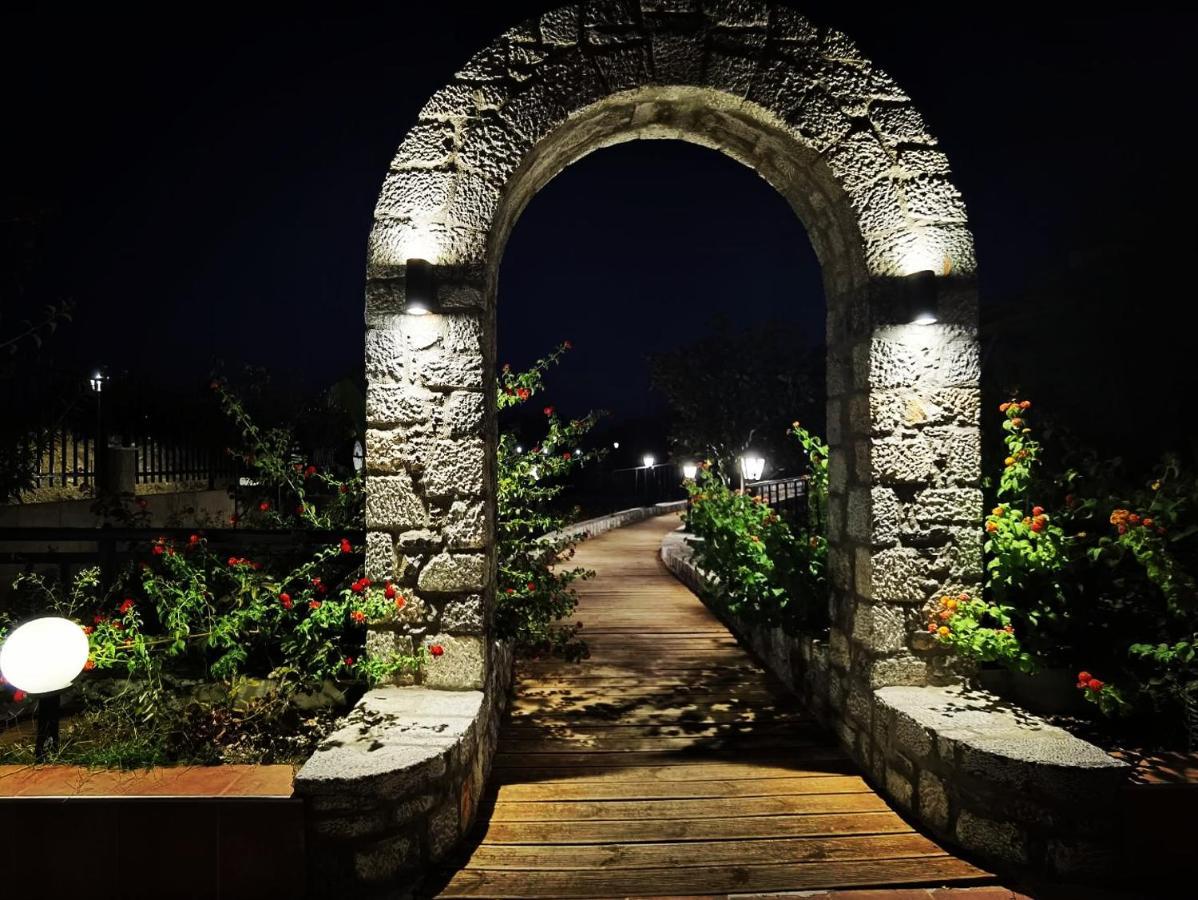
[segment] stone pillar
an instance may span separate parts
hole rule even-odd
[[[947,679],[946,660],[926,634],[926,605],[947,592],[978,592],[982,577],[979,407],[980,375],[975,284],[968,278],[939,278],[939,324],[909,325],[910,309],[903,279],[878,279],[847,297],[829,298],[827,379],[828,391],[830,588],[832,681],[829,699],[837,711],[841,739],[850,747],[868,747],[872,690],[890,685],[920,685]]]
[[[367,391],[366,491],[367,575],[376,583],[389,578],[408,600],[392,621],[372,623],[367,647],[370,652],[406,651],[421,643],[441,645],[446,651],[424,675],[425,685],[451,689],[479,689],[487,682],[489,615],[495,582],[494,514],[495,480],[495,444],[493,310],[485,301],[482,281],[445,267],[434,267],[439,312],[419,317],[403,314],[404,278],[375,278],[368,281],[366,351]]]

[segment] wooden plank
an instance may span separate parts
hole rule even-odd
[[[579,870],[591,868],[626,869],[798,863],[826,860],[869,860],[940,856],[946,853],[924,835],[912,832],[902,834],[715,841],[550,846],[489,844],[478,846],[465,866],[471,869]]]
[[[599,783],[654,782],[660,783],[782,779],[820,777],[857,773],[855,765],[848,757],[804,766],[787,761],[765,764],[731,761],[723,763],[703,763],[655,766],[629,766],[616,768],[594,767],[564,767],[524,765],[514,768],[497,767],[493,781],[497,785],[564,783],[583,785]]]
[[[711,868],[674,868],[626,870],[606,869],[560,871],[461,869],[453,878],[440,896],[448,898],[469,897],[509,898],[524,897],[578,898],[646,895],[649,890],[653,895],[794,890],[832,887],[978,881],[990,878],[988,874],[952,856],[932,856],[907,859],[816,862],[779,865],[740,865]]]
[[[498,789],[497,802],[610,800],[735,798],[814,794],[869,793],[871,789],[860,776],[827,775],[802,777],[691,781],[656,781],[584,782],[564,781],[501,785]]]
[[[845,794],[814,794],[735,798],[705,798],[673,800],[498,802],[488,812],[492,822],[553,821],[560,824],[571,821],[687,819],[884,811],[889,807],[874,793],[849,793]]]
[[[715,840],[734,840],[826,835],[909,833],[914,830],[892,810],[876,812],[692,819],[570,822],[566,823],[543,821],[526,822],[490,821],[486,823],[482,838],[484,844],[580,845],[584,844]]]
[[[814,723],[780,681],[761,669],[721,623],[659,563],[658,546],[671,521],[650,520],[583,543],[573,563],[597,570],[596,579],[583,583],[574,620],[584,622],[591,657],[574,663],[550,658],[518,663],[515,704],[502,728],[490,787],[481,804],[473,849],[459,860],[464,868],[447,877],[446,897],[619,897],[740,893],[889,884],[937,884],[989,877],[919,834],[869,788],[845,753]]]

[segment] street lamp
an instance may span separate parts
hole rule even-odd
[[[652,454],[647,454],[643,456],[643,463],[645,468],[652,468],[655,464],[655,458]]]
[[[756,456],[746,455],[741,457],[740,462],[741,472],[745,481],[753,482],[759,480],[763,473],[765,465],[764,458]]]
[[[0,674],[16,688],[38,697],[35,753],[37,761],[44,761],[48,753],[58,743],[60,695],[84,668],[90,652],[88,638],[77,623],[61,617],[39,617],[26,622],[11,632],[0,648]]]
[[[102,392],[105,381],[106,382],[107,378],[101,370],[97,370],[91,377],[89,380],[90,386],[93,391],[98,394]]]
[[[684,463],[682,468],[684,479],[689,480],[693,480],[697,477],[698,468],[697,464],[693,463]]]

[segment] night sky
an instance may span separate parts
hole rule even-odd
[[[25,304],[71,298],[78,306],[76,321],[55,341],[55,365],[83,372],[99,363],[163,384],[204,383],[216,360],[264,365],[278,377],[313,389],[362,370],[362,285],[370,217],[387,164],[423,102],[468,56],[510,25],[553,4],[504,3],[500,9],[448,3],[364,5],[352,14],[292,7],[285,16],[204,6],[205,15],[127,16],[108,11],[5,17],[4,221],[34,215],[39,223],[36,266],[22,281],[25,297],[3,296],[5,323]],[[949,155],[969,209],[977,243],[984,303],[992,316],[1072,264],[1128,246],[1140,295],[1094,313],[1080,366],[1123,352],[1193,387],[1188,335],[1164,323],[1192,289],[1174,255],[1194,256],[1196,180],[1186,170],[1193,146],[1179,135],[1193,106],[1192,42],[1198,17],[1138,12],[1106,16],[1041,4],[933,7],[818,2],[799,6],[813,19],[842,28],[910,93]],[[500,284],[500,356],[520,366],[568,336],[579,349],[555,380],[555,398],[572,412],[598,405],[631,416],[649,409],[644,353],[693,340],[721,310],[747,325],[781,318],[799,323],[819,343],[823,312],[818,268],[801,225],[764,180],[725,157],[693,146],[655,141],[621,145],[587,157],[550,183],[518,222],[503,262]],[[1057,365],[1041,342],[1042,367]]]

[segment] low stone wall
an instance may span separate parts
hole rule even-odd
[[[834,729],[842,743],[881,793],[938,837],[963,847],[991,866],[1011,870],[1031,869],[1057,876],[1093,879],[1112,873],[1120,861],[1121,790],[1130,769],[1097,748],[995,696],[960,685],[865,689],[847,683],[832,646],[811,637],[749,623],[713,605],[709,579],[696,565],[684,534],[676,531],[665,538],[660,554],[665,565],[707,604],[777,677],[800,697],[816,717]]]
[[[393,898],[418,887],[420,877],[452,850],[473,822],[498,740],[499,724],[508,699],[512,673],[511,651],[505,644],[494,643],[484,690],[449,690],[428,685],[383,686],[368,692],[300,770],[295,781],[295,793],[305,800],[309,895],[315,897]],[[626,510],[571,525],[559,533],[580,541],[622,526],[686,508],[685,501]]]
[[[305,800],[309,897],[393,898],[418,886],[420,877],[449,853],[471,826],[489,773],[498,738],[499,723],[508,699],[512,670],[511,649],[496,642],[484,691],[452,691],[419,686],[385,686],[368,692],[345,719],[342,727],[328,737],[296,776],[295,792]]]
[[[652,517],[685,511],[687,504],[686,500],[664,503],[660,503],[653,506],[629,508],[606,515],[574,523],[558,531],[549,533],[540,540],[549,542],[564,538],[575,540],[585,540],[617,528],[640,522]]]

